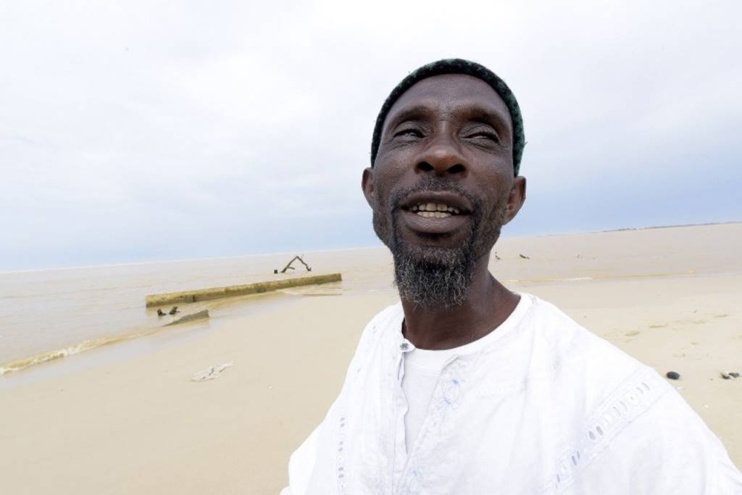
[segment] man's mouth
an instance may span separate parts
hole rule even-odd
[[[411,235],[410,239],[416,238],[419,243],[423,237],[426,244],[435,243],[448,243],[455,242],[458,237],[468,231],[471,223],[473,207],[471,201],[461,194],[454,191],[427,190],[408,194],[405,201],[399,205],[400,212],[399,225],[405,233],[404,235]]]
[[[411,212],[415,213],[420,216],[427,218],[446,218],[451,216],[460,215],[460,210],[452,206],[441,203],[420,203],[413,205],[409,208]]]

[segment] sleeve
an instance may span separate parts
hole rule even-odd
[[[281,491],[280,495],[306,495],[316,460],[318,439],[320,435],[323,422],[315,429],[296,451],[291,456],[289,462],[289,486],[285,488]]]
[[[291,456],[289,462],[289,486],[283,489],[279,495],[306,495],[310,485],[315,467],[317,464],[320,440],[325,422],[341,399],[344,392],[352,380],[353,373],[350,371],[355,369],[365,360],[374,347],[378,339],[379,330],[388,326],[387,322],[401,312],[401,306],[397,304],[387,308],[374,317],[364,329],[359,340],[358,346],[349,366],[340,395],[332,405],[324,421],[315,429],[298,449]]]
[[[585,493],[618,494],[635,494],[742,495],[742,476],[733,464],[720,441],[674,389],[667,392],[649,410],[629,424],[587,468]]]

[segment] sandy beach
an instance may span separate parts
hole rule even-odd
[[[33,369],[2,377],[8,386],[0,389],[0,493],[47,494],[277,494],[286,483],[288,457],[320,420],[336,395],[363,327],[375,313],[396,301],[387,257],[380,255],[378,262],[355,276],[380,278],[377,288],[345,290],[342,285],[214,302],[211,320],[117,346],[110,346],[43,365],[46,376],[32,378]],[[582,325],[662,373],[677,371],[682,378],[672,383],[721,439],[735,464],[742,467],[742,423],[737,410],[742,402],[742,379],[722,380],[721,372],[742,370],[742,223],[558,236],[504,239],[496,247],[491,264],[492,272],[516,291],[534,294],[556,304]],[[231,362],[216,379],[199,382],[190,380],[197,372]]]

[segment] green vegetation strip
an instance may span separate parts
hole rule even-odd
[[[237,296],[263,293],[293,287],[339,282],[342,278],[340,273],[301,277],[240,285],[170,293],[156,294],[146,296],[146,308],[176,303],[188,303]]]

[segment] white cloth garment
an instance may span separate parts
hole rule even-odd
[[[410,348],[403,356],[403,367],[402,388],[407,404],[407,411],[404,417],[405,421],[405,434],[406,446],[408,453],[411,449],[422,427],[440,375],[447,361],[456,350],[454,349],[439,351],[417,349],[408,341]],[[486,340],[481,338],[478,342]]]
[[[409,406],[404,392],[404,354],[412,349],[400,332],[404,315],[399,304],[382,311],[366,327],[338,398],[331,407],[325,419],[292,456],[289,465],[289,485],[282,495],[533,494],[715,494],[742,494],[742,479],[720,442],[663,377],[587,331],[556,308],[536,297],[523,294],[515,311],[500,327],[479,341],[453,350],[442,367],[415,439],[407,447],[405,417]]]
[[[403,363],[401,380],[402,388],[407,404],[407,411],[405,415],[405,435],[407,451],[411,450],[423,424],[439,378],[448,360],[458,356],[471,355],[485,349],[492,342],[505,332],[492,332],[484,337],[468,344],[457,348],[437,351],[418,349],[409,341],[405,339],[403,343],[409,344],[403,355]],[[517,321],[520,314],[524,314],[530,306],[532,300],[526,297],[518,306],[516,315],[510,318],[511,323]]]

